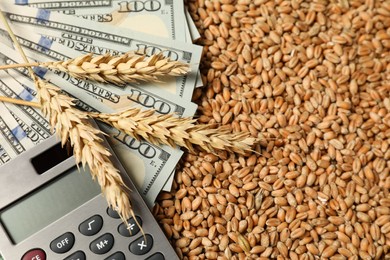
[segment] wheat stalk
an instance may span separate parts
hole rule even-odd
[[[103,133],[101,131],[93,127],[88,120],[88,114],[75,108],[74,101],[71,97],[61,94],[59,88],[49,83],[38,78],[30,67],[28,67],[29,73],[35,84],[38,95],[38,100],[43,114],[48,118],[52,128],[56,130],[56,134],[60,136],[62,145],[66,143],[69,137],[77,165],[82,162],[83,168],[88,163],[92,177],[97,180],[108,203],[112,208],[116,209],[122,220],[125,222],[132,216],[136,219],[127,193],[125,192],[126,187],[118,171],[113,165],[109,158],[110,153],[101,143],[103,140],[98,135]],[[0,8],[0,17],[15,45],[25,62],[28,63],[28,59],[8,23],[8,22]]]
[[[4,96],[0,96],[0,102],[4,102],[11,103],[18,105],[30,106],[33,107],[40,108],[40,104],[36,102],[26,101],[27,100],[12,98]]]
[[[194,124],[196,120],[189,118],[180,118],[176,117],[172,114],[163,115],[159,114],[155,114],[155,110],[141,110],[137,108],[131,108],[125,111],[116,113],[89,113],[90,116],[111,125],[121,131],[136,139],[142,138],[153,144],[158,145],[165,144],[173,147],[178,146],[184,147],[194,154],[195,152],[194,145],[208,152],[216,153],[223,150],[240,154],[246,154],[253,151],[253,146],[260,141],[256,138],[250,137],[250,133],[233,133],[227,128],[221,128],[211,129],[210,125]]]
[[[15,64],[0,66],[0,69],[9,69],[21,67],[44,67],[61,71],[69,74],[73,77],[85,80],[90,80],[105,83],[111,83],[117,85],[123,85],[140,81],[157,81],[160,76],[178,76],[186,74],[189,70],[189,65],[178,61],[174,61],[167,58],[160,54],[156,54],[149,57],[138,55],[133,52],[129,52],[119,56],[113,56],[108,53],[104,55],[95,56],[92,54],[87,54],[76,58],[63,61],[29,63],[21,64]]]

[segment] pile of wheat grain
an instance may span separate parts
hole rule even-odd
[[[172,193],[161,193],[153,212],[182,259],[383,259],[390,258],[390,23],[390,2],[369,0],[218,0],[188,0],[188,7],[202,35],[199,44],[206,46],[201,69],[207,86],[195,92],[194,99],[199,105],[199,120],[203,123],[217,123],[231,127],[234,132],[249,131],[253,136],[263,138],[257,154],[242,156],[226,153],[216,155],[203,153],[186,154],[176,175]]]

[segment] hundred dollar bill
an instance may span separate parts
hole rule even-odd
[[[107,125],[103,125],[105,132],[110,134],[109,140],[117,155],[125,161],[132,159],[131,164],[126,166],[127,170],[139,189],[144,195],[144,199],[148,201],[148,205],[152,206],[157,195],[155,190],[161,190],[160,186],[164,181],[167,175],[148,169],[149,165],[154,165],[153,161],[145,163],[145,157],[137,156],[130,152],[126,147],[131,147],[121,140],[126,140],[134,150],[138,144],[140,153],[144,153],[147,158],[151,158],[151,154],[158,150],[160,157],[169,156],[166,150],[150,145],[145,142],[141,143]],[[41,114],[32,107],[15,105],[7,103],[5,105],[10,113],[21,127],[26,133],[28,138],[35,144],[37,144],[51,135],[50,125]],[[23,85],[17,84],[19,83],[3,71],[0,71],[0,77],[3,82],[7,82],[8,86],[2,85],[0,89],[1,94],[9,97],[16,98],[24,97],[23,99],[29,101],[35,101],[36,91],[26,86],[33,83],[26,81],[27,77],[20,76],[14,71],[9,71],[11,75],[17,78]],[[88,111],[98,112],[83,102],[79,101],[81,108]],[[146,172],[150,173],[154,172],[156,174],[147,176]],[[0,157],[3,155],[0,149]],[[173,163],[173,161],[168,161],[168,163]],[[145,172],[140,170],[145,168]],[[163,162],[158,163],[161,166]],[[3,106],[0,111],[4,110]],[[4,156],[8,155],[4,152]],[[0,56],[5,56],[0,53]],[[174,158],[174,161],[179,160]],[[21,93],[18,95],[15,93]],[[182,155],[176,155],[180,157]],[[139,159],[144,158],[144,160]]]
[[[162,189],[164,191],[170,192],[172,189],[172,185],[174,180],[175,174],[176,171],[174,170],[169,177],[164,185]]]
[[[38,144],[42,141],[46,139],[48,137],[42,137],[42,135],[40,135],[41,129],[38,128],[34,121],[30,120],[32,118],[24,118],[20,117],[20,114],[16,113],[11,110],[13,108],[7,106],[7,108],[10,113],[16,121],[26,134],[28,138],[32,141],[34,145]]]
[[[7,108],[3,102],[0,102],[0,108],[2,120],[2,123],[6,125],[10,132],[9,132],[4,129],[3,128],[2,133],[7,135],[10,141],[11,139],[11,135],[8,135],[8,133],[12,134],[13,138],[14,138],[15,144],[17,143],[21,145],[18,148],[17,154],[19,154],[33,147],[34,143],[29,139],[27,135],[22,128],[10,113]],[[4,84],[0,79],[0,86],[1,88]]]
[[[145,100],[148,99],[150,101],[152,101],[152,102],[148,102],[150,103],[145,105],[149,105],[154,103],[153,102],[153,99],[145,98]],[[151,95],[147,95],[145,96],[144,94],[144,97],[147,97]],[[155,102],[159,104],[162,102]],[[172,99],[165,99],[168,100],[174,100]],[[165,109],[166,107],[166,105],[164,104]],[[29,37],[26,38],[31,39]],[[70,56],[72,56],[71,54]],[[141,94],[140,96],[142,96]],[[177,100],[176,101],[177,103]]]
[[[6,157],[11,159],[16,157],[16,156],[33,147],[35,145],[27,137],[27,135],[12,116],[8,111],[3,102],[0,102],[0,112],[1,110],[0,119],[0,144],[3,150],[3,154],[6,153]],[[0,81],[0,87],[2,84]]]
[[[27,106],[21,105],[16,105],[9,103],[5,103],[3,109],[6,108],[26,134],[33,144],[37,144],[46,139],[50,137],[52,134],[51,128],[49,123],[41,113],[39,109]],[[0,86],[0,95],[10,97],[10,98],[21,99],[28,101],[35,101],[36,92],[26,86],[21,85],[21,83],[15,80],[11,75],[4,72],[5,71],[0,71],[0,80],[2,84]]]
[[[192,41],[193,43],[191,34],[188,24],[188,22],[185,16],[184,19],[184,20],[187,25],[184,34],[185,40],[186,38],[185,42],[191,42],[192,44]]]
[[[152,145],[144,141],[138,141],[121,132],[116,129],[103,124],[99,126],[106,132],[110,133],[109,143],[132,179],[135,183],[144,199],[151,208],[154,204],[155,200],[162,189],[167,180],[170,176],[177,163],[182,155],[182,151],[178,152],[172,148],[164,146],[160,147]],[[166,172],[162,170],[166,170],[171,169]],[[143,156],[141,158],[138,154]]]
[[[180,77],[165,77],[161,79],[162,83],[149,83],[141,85],[157,94],[162,95],[168,91],[190,102],[194,88],[202,49],[200,46],[178,42],[123,29],[93,22],[52,12],[45,10],[19,6],[8,5],[1,3],[1,7],[8,17],[13,23],[23,25],[24,30],[32,31],[40,34],[49,36],[52,40],[84,53],[93,53],[100,54],[108,52],[115,54],[123,53],[132,50],[139,54],[147,56],[162,52],[166,56],[174,60],[178,60],[189,63],[191,67],[191,71],[188,75]]]
[[[70,94],[94,107],[102,112],[112,112],[122,110],[136,105],[149,109],[154,109],[160,113],[175,113],[179,116],[192,116],[195,112],[197,108],[196,104],[179,99],[174,95],[165,94],[160,96],[148,91],[143,87],[128,86],[124,89],[111,85],[84,81],[79,79],[72,78],[68,74],[58,71],[54,72],[39,68],[35,68],[36,73],[40,76],[50,80]],[[14,31],[17,36],[20,43],[25,47],[25,51],[33,61],[42,61],[63,60],[72,57],[76,57],[80,55],[77,51],[67,48],[45,37],[32,33],[26,32],[21,28],[17,26],[13,26]],[[3,53],[8,55],[8,50],[14,57],[18,57],[17,53],[9,47],[2,45]]]
[[[1,132],[0,133],[0,165],[2,165],[8,162],[13,158],[17,156],[17,152],[16,154],[12,149],[12,146],[8,144],[6,137],[3,136]],[[0,127],[3,125],[0,119]],[[1,120],[1,115],[0,118]]]
[[[86,19],[92,20],[145,33],[170,39],[184,41],[186,40],[185,33],[186,29],[185,18],[183,11],[184,7],[183,1],[177,0],[140,0],[136,1],[114,0],[89,1],[71,0],[51,1],[47,0],[17,0],[15,4],[27,5],[38,8],[59,11],[65,14],[80,16]]]
[[[150,207],[152,206],[156,197],[171,174],[182,154],[182,151],[165,146],[158,147],[142,141],[138,141],[110,126],[102,125],[103,130],[110,136],[109,140],[111,143],[116,154],[121,160],[130,176],[134,181],[141,194]],[[29,77],[26,69],[19,69],[9,73],[18,81],[34,89],[33,83]],[[17,52],[0,43],[0,49],[4,56],[8,57],[7,63],[20,63],[22,61]],[[90,105],[89,100],[81,99],[79,104],[82,103],[82,108],[91,111],[100,111],[95,107]],[[58,83],[62,87],[66,85],[71,85],[64,79],[57,75],[53,74],[52,81]],[[27,51],[27,56],[33,56],[36,58],[31,51]],[[67,89],[77,88],[74,85]],[[57,82],[55,78],[59,79]]]
[[[8,32],[4,31],[0,31],[0,41],[4,44],[8,46],[12,46],[13,45],[12,41],[13,40],[9,37]]]
[[[11,160],[11,158],[9,154],[7,152],[2,146],[0,143],[0,165],[2,165]],[[1,257],[0,259],[2,259]]]
[[[201,37],[199,32],[189,12],[187,8],[185,8],[185,15],[188,25],[188,26],[190,33],[192,41],[196,41],[197,40]]]
[[[173,97],[169,97],[162,98],[147,92],[140,88],[129,87],[131,94],[126,94],[122,89],[116,88],[117,91],[123,91],[119,95],[105,90],[105,86],[100,87],[95,84],[85,82],[71,78],[67,74],[57,72],[61,77],[48,73],[46,76],[58,85],[66,89],[68,93],[97,107],[99,111],[112,112],[113,110],[127,108],[123,105],[124,103],[129,107],[139,103],[146,108],[153,108],[162,113],[174,112],[181,116],[192,116],[196,109],[196,104],[189,109],[189,102],[179,102],[179,100]],[[65,47],[56,43],[51,43],[50,40],[35,35],[32,41],[25,38],[19,38],[21,42],[27,49],[28,54],[35,52],[34,55],[28,55],[39,61],[64,59],[80,55],[72,50],[64,51]],[[172,173],[166,174],[158,174],[160,175],[151,191],[160,190],[157,186],[161,186]],[[47,46],[47,42],[50,42],[51,49],[45,49],[44,52],[39,44]],[[156,194],[144,197],[149,202],[154,200]],[[24,30],[18,30],[14,28],[16,33],[22,31],[22,35],[26,37],[30,36]],[[16,63],[17,61],[8,59],[4,62],[7,64]],[[109,105],[112,110],[108,110],[100,105]],[[42,70],[37,73],[43,76],[46,71]],[[11,53],[13,50],[7,50],[6,53]],[[177,161],[171,165],[173,169]],[[169,167],[163,170],[168,172]],[[14,56],[19,55],[14,52]],[[93,98],[90,94],[94,94]],[[144,193],[141,189],[140,193]],[[30,110],[32,108],[25,108]],[[146,180],[144,183],[148,183]],[[67,84],[69,82],[72,84]]]
[[[64,0],[55,2],[46,0],[23,0],[14,2],[16,4],[57,11],[65,14],[79,16],[85,19],[96,21],[131,30],[179,41],[192,42],[200,37],[199,33],[188,11],[184,6],[182,1],[153,0],[141,1],[127,1],[119,0],[97,1],[82,1],[78,0],[74,1]],[[196,76],[196,82],[195,87],[203,86],[199,70]],[[183,9],[186,9],[183,16]],[[186,25],[182,22],[185,21]]]

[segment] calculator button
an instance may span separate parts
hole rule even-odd
[[[146,260],[165,260],[165,257],[162,255],[164,254],[162,254],[158,252],[159,253],[156,253],[153,255],[147,258]]]
[[[107,260],[124,260],[126,259],[124,254],[121,252],[117,252],[112,255],[104,259]]]
[[[107,212],[108,215],[113,218],[118,219],[120,218],[119,213],[118,215],[117,211],[114,210],[110,207],[108,207]]]
[[[118,227],[118,231],[122,236],[129,237],[136,235],[140,230],[140,229],[135,220],[133,219],[135,218],[130,218],[127,222],[127,226],[125,223],[121,223]],[[136,218],[139,225],[142,226],[142,219],[137,216]]]
[[[107,233],[92,241],[90,244],[90,249],[93,253],[98,254],[104,254],[111,250],[114,244],[114,238],[112,234]]]
[[[44,251],[42,249],[36,248],[37,249],[33,249],[25,253],[21,260],[46,260],[46,255]]]
[[[85,253],[81,251],[78,251],[76,252],[64,259],[65,260],[86,260],[86,258]]]
[[[53,240],[50,244],[50,246],[51,250],[57,253],[63,253],[67,252],[73,247],[75,240],[74,236],[72,233],[68,232],[64,234]]]
[[[83,235],[90,236],[97,234],[101,229],[103,225],[103,220],[101,216],[97,215],[95,215],[86,220],[79,225],[79,230]]]
[[[133,254],[138,255],[142,255],[148,253],[151,249],[153,245],[153,239],[151,235],[147,234],[144,236],[139,237],[138,239],[134,241],[129,245],[129,249]],[[145,242],[145,238],[146,236],[146,240]]]

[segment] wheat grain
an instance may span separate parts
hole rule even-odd
[[[188,149],[190,152],[195,153],[195,145],[208,152],[216,153],[221,150],[241,154],[245,154],[253,151],[253,147],[257,142],[257,138],[250,137],[248,133],[236,133],[232,134],[227,128],[223,128],[211,129],[209,125],[194,124],[196,120],[188,118],[178,118],[171,114],[163,115],[157,114],[152,110],[148,110],[142,111],[137,108],[131,108],[122,112],[106,114],[102,113],[90,113],[91,117],[95,118],[111,125],[136,139],[142,138],[153,144],[159,145],[162,144],[172,146],[179,146]]]
[[[205,259],[207,252],[217,252],[220,259],[347,259],[386,259],[390,257],[389,191],[390,185],[390,141],[389,61],[390,41],[390,4],[385,1],[361,0],[343,1],[308,1],[222,0],[218,1],[188,0],[189,9],[203,37],[198,41],[206,47],[202,62],[205,88],[193,97],[199,105],[199,122],[206,124],[221,123],[236,132],[250,131],[252,136],[263,138],[258,151],[250,157],[225,154],[210,162],[212,166],[203,163],[208,157],[203,150],[197,149],[198,154],[186,155],[173,184],[172,199],[163,194],[164,199],[157,203],[182,205],[190,200],[196,208],[191,209],[205,219],[197,226],[183,224],[187,232],[205,228],[201,233],[208,236],[207,230],[217,230],[212,234],[211,245],[197,244],[198,258]],[[250,256],[238,245],[237,232],[246,238],[250,246]],[[156,206],[156,216],[165,221],[170,219],[163,207]],[[175,199],[174,192],[184,189],[188,192],[182,199]],[[213,228],[220,217],[225,220],[224,228]],[[183,208],[173,207],[172,215],[182,215]],[[171,239],[175,241],[186,234],[181,229]],[[185,259],[188,255],[188,247],[178,249]]]
[[[149,57],[138,55],[133,52],[129,52],[119,56],[114,56],[108,53],[103,55],[95,56],[92,54],[88,54],[78,57],[62,61],[18,64],[13,64],[0,67],[0,69],[5,69],[21,67],[45,67],[51,69],[58,70],[69,74],[73,77],[85,80],[90,80],[105,83],[111,83],[117,85],[126,85],[124,84],[145,81],[159,81],[159,77],[166,76],[179,76],[188,73],[189,69],[189,65],[178,61],[174,61],[165,57],[161,54],[155,54]]]

